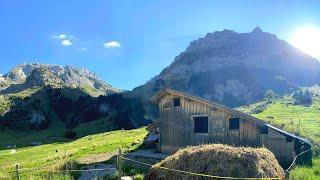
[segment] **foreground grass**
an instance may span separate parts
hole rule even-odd
[[[294,180],[316,180],[320,179],[320,158],[316,159],[314,159],[313,162],[312,167],[297,167],[293,170],[290,172],[289,179]]]
[[[0,168],[2,171],[2,175],[0,172],[0,179],[12,176],[8,172],[13,172],[16,164],[18,164],[23,168],[33,168],[42,167],[39,169],[47,168],[65,161],[76,160],[83,157],[93,154],[110,152],[114,152],[120,148],[128,150],[132,150],[138,148],[138,147],[147,133],[144,127],[139,129],[124,131],[121,130],[103,133],[94,135],[90,135],[77,140],[71,142],[67,142],[55,143],[34,147],[30,147],[18,149],[15,153],[8,150],[4,150],[0,151]],[[67,174],[66,177],[70,177]]]

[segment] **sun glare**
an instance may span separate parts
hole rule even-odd
[[[297,29],[293,34],[290,41],[292,45],[300,49],[304,52],[320,60],[320,28],[314,27],[304,27]]]

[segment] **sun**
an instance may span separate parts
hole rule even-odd
[[[304,27],[301,27],[294,31],[290,40],[290,43],[294,46],[298,48],[304,52],[316,58],[320,61],[320,28],[312,26],[308,26]]]

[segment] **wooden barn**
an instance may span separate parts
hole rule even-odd
[[[150,99],[151,101],[158,104],[160,117],[158,122],[159,128],[159,150],[164,153],[172,153],[183,147],[191,145],[195,145],[211,143],[216,143],[229,144],[238,146],[265,147],[272,151],[282,165],[291,164],[295,156],[311,148],[311,143],[307,140],[289,133],[273,126],[261,120],[249,115],[231,108],[207,100],[170,89],[165,89],[160,92]],[[311,150],[299,157],[299,163],[311,164],[312,156]]]

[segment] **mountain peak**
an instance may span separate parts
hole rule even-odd
[[[5,81],[15,84],[19,84],[26,83],[30,86],[40,86],[49,84],[52,85],[57,85],[65,87],[80,88],[94,92],[94,95],[102,95],[100,94],[119,92],[119,90],[114,88],[109,84],[105,82],[101,79],[94,73],[84,68],[78,68],[71,66],[51,65],[47,64],[33,63],[24,63],[16,66],[9,71],[9,73],[4,76],[1,81],[7,80]]]
[[[179,54],[170,65],[164,69],[161,73],[146,84],[135,89],[134,93],[144,97],[149,97],[164,88],[171,88],[218,102],[231,107],[247,104],[263,98],[266,90],[272,90],[278,93],[284,93],[292,91],[298,86],[309,86],[315,84],[320,83],[320,63],[312,57],[302,53],[289,44],[270,33],[264,32],[257,26],[252,32],[242,33],[235,32],[231,30],[226,30],[209,33],[204,37],[192,41],[185,51]]]
[[[254,28],[252,32],[253,33],[259,33],[263,32],[261,28],[258,26]]]

